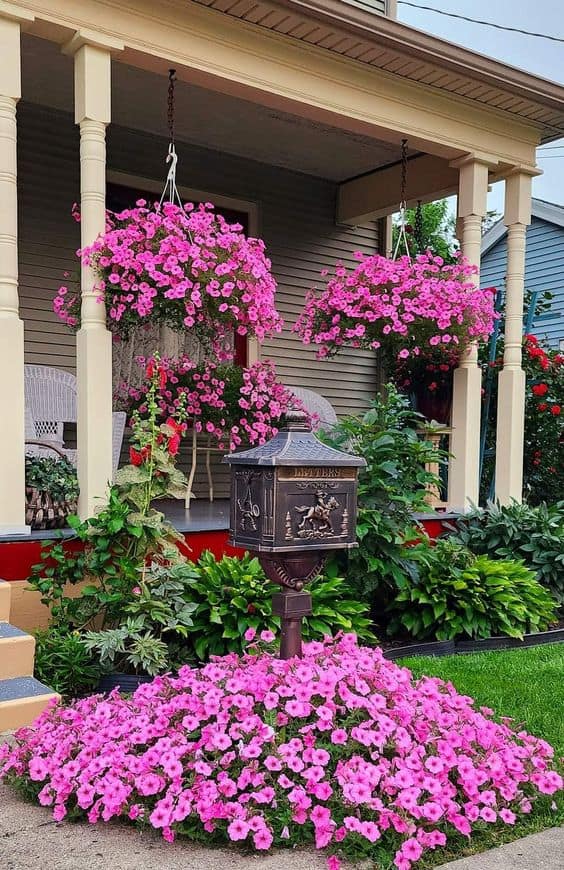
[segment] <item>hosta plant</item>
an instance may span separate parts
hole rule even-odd
[[[378,866],[409,870],[427,852],[490,825],[513,825],[541,795],[552,795],[562,787],[562,778],[554,768],[552,748],[544,741],[493,717],[493,713],[438,678],[414,679],[408,669],[384,660],[381,650],[358,646],[353,634],[333,641],[306,645],[304,659],[283,661],[265,652],[219,658],[201,668],[183,667],[175,677],[160,677],[140,687],[133,696],[88,697],[68,707],[51,707],[30,727],[19,730],[12,745],[0,745],[0,774],[50,810],[56,821],[84,816],[92,824],[122,819],[159,830],[168,842],[180,836],[208,843],[242,845],[263,852],[273,846],[291,848],[308,844],[328,851],[330,870],[338,870],[341,856],[372,861]]]
[[[420,565],[417,581],[404,581],[389,608],[392,615],[389,630],[392,635],[403,629],[417,639],[449,640],[463,637],[482,638],[499,635],[522,638],[525,633],[543,630],[556,619],[556,604],[550,595],[540,584],[533,573],[519,561],[495,560],[485,556],[474,557],[465,547],[445,539],[439,540],[434,548],[421,544],[414,553]]]
[[[193,614],[193,626],[189,629],[188,640],[199,660],[207,660],[211,656],[243,651],[245,643],[245,634],[255,636],[265,631],[277,636],[280,629],[279,619],[272,612],[272,593],[277,589],[266,578],[258,560],[247,554],[240,558],[226,556],[217,561],[211,552],[205,552],[194,566],[179,566],[179,573],[197,574],[190,589],[190,598],[197,606]],[[367,606],[355,600],[353,592],[342,577],[338,577],[336,566],[332,564],[325,574],[314,579],[307,587],[312,596],[312,616],[303,620],[303,635],[304,639],[322,639],[324,635],[333,635],[340,631],[353,631],[362,638],[374,639],[370,629],[370,620],[366,617]]]
[[[454,537],[476,554],[487,554],[500,559],[520,558],[536,575],[538,580],[560,604],[564,606],[564,501],[551,505],[541,504],[535,507],[515,502],[502,506],[491,502],[483,509],[476,508],[459,518],[453,531]]]

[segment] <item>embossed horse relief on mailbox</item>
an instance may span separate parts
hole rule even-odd
[[[269,579],[280,584],[282,591],[273,597],[273,609],[282,619],[281,656],[287,657],[301,654],[300,622],[302,617],[311,613],[311,596],[303,590],[304,584],[319,572],[329,551],[356,547],[357,476],[359,468],[365,466],[364,459],[339,451],[324,444],[313,434],[306,415],[299,411],[290,411],[287,416],[286,426],[264,445],[227,456],[226,460],[231,467],[230,541],[233,545],[256,552]]]

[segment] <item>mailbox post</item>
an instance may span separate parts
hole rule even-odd
[[[227,456],[225,460],[231,468],[230,544],[248,550],[257,555],[268,578],[281,587],[273,596],[273,612],[281,618],[281,658],[285,659],[302,654],[301,619],[311,613],[311,596],[303,587],[320,572],[330,551],[356,548],[357,477],[359,468],[365,466],[365,460],[327,446],[316,438],[305,414],[295,410],[288,413],[286,426],[264,445]]]

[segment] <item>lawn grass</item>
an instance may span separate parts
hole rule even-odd
[[[516,727],[522,726],[529,732],[550,742],[558,758],[564,757],[564,643],[524,649],[480,653],[439,658],[417,657],[402,660],[400,664],[409,667],[416,677],[423,675],[436,676],[453,683],[458,691],[474,698],[478,704],[493,708],[497,716],[509,716],[514,719]],[[452,838],[450,846],[435,853],[427,853],[418,865],[418,869],[428,867],[483,850],[546,828],[564,824],[564,799],[561,794],[556,800],[557,810],[552,809],[553,798],[543,798],[538,801],[532,814],[523,818],[517,825],[490,828],[474,834],[470,842],[464,837]]]

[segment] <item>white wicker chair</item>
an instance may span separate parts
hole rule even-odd
[[[77,384],[76,377],[68,372],[51,367],[39,365],[25,365],[26,439],[35,439],[52,443],[61,449],[72,463],[76,465],[77,459],[77,450],[64,447],[64,423],[77,423]],[[113,412],[113,468],[115,473],[118,467],[127,415],[123,412]]]
[[[314,391],[305,388],[292,386],[288,388],[299,401],[301,401],[306,411],[311,414],[316,416],[318,421],[317,425],[317,429],[330,429],[337,423],[338,419],[335,410],[328,400],[320,394]]]

